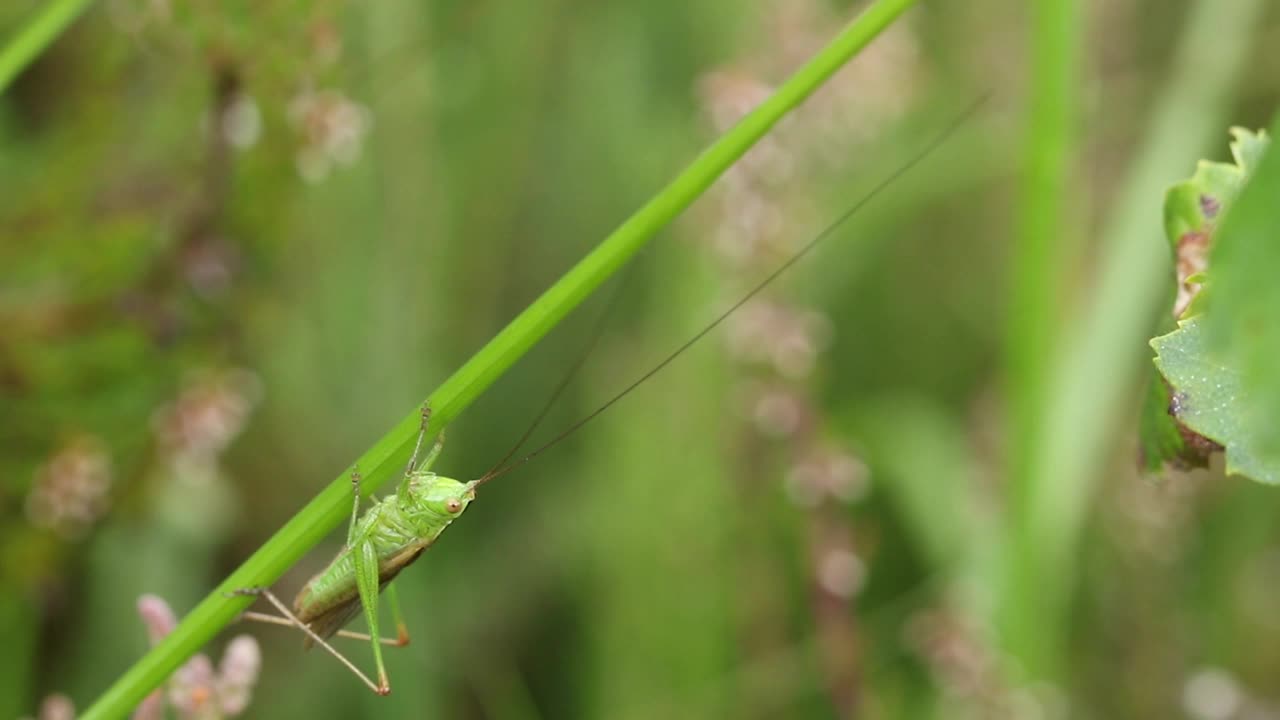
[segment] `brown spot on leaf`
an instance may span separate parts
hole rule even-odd
[[[1199,198],[1200,209],[1202,214],[1207,219],[1214,219],[1221,210],[1221,204],[1219,200],[1212,196],[1207,194],[1201,194]]]
[[[1194,452],[1199,455],[1203,455],[1206,459],[1211,453],[1223,451],[1224,447],[1215,441],[1200,434],[1179,423],[1178,429],[1188,450]]]
[[[1189,281],[1190,278],[1206,271],[1208,266],[1208,252],[1211,242],[1211,235],[1207,232],[1190,232],[1182,235],[1178,240],[1176,252],[1176,270],[1178,286],[1174,309],[1174,318],[1182,317],[1202,287],[1202,283]]]
[[[1182,393],[1171,393],[1170,403],[1168,412],[1173,418],[1184,447],[1172,461],[1174,465],[1182,469],[1199,468],[1204,468],[1208,467],[1210,457],[1213,453],[1223,451],[1224,447],[1215,441],[1200,434],[1186,426],[1179,417],[1182,412],[1186,410],[1186,396]]]

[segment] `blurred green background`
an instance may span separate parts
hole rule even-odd
[[[439,473],[478,477],[518,439],[608,313],[596,348],[538,433],[547,438],[598,406],[676,347],[936,134],[958,109],[986,90],[994,100],[947,145],[693,350],[555,450],[494,484],[399,583],[414,642],[388,655],[394,695],[375,698],[335,663],[283,628],[238,626],[262,642],[263,668],[247,717],[666,718],[670,717],[1279,718],[1280,494],[1215,470],[1144,477],[1137,470],[1136,412],[1146,375],[1125,375],[1087,424],[1117,430],[1080,448],[1088,472],[1057,489],[1068,532],[1026,576],[1028,479],[1018,460],[1055,404],[1051,380],[1014,369],[1035,339],[1020,329],[1022,287],[1050,289],[1044,332],[1063,356],[1080,342],[1144,370],[1162,308],[1132,311],[1150,331],[1092,345],[1083,308],[1104,295],[1115,237],[1141,248],[1142,271],[1173,291],[1159,223],[1163,186],[1191,173],[1196,158],[1226,156],[1227,125],[1267,126],[1280,91],[1280,8],[1268,2],[1137,0],[1043,3],[1079,20],[1068,32],[1065,155],[1051,264],[1027,262],[1016,249],[1054,209],[1036,205],[1034,105],[1046,36],[1029,6],[983,0],[924,3],[906,15],[754,151],[599,296],[557,330],[451,427]],[[0,718],[34,713],[45,695],[65,692],[82,710],[148,648],[136,598],[158,593],[181,615],[516,313],[854,15],[858,4],[820,0],[669,2],[182,2],[102,0],[0,95],[0,672]],[[286,599],[341,546],[338,533],[277,586]],[[0,6],[0,38],[7,37],[43,3],[21,0]],[[349,644],[357,664],[371,666],[367,645]]]

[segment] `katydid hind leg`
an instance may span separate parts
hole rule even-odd
[[[283,616],[251,611],[246,611],[239,616],[241,620],[288,627],[297,629],[295,621]],[[363,633],[346,630],[335,631],[334,636],[361,641],[368,641],[371,636],[367,633]],[[400,647],[407,644],[407,637],[379,637],[378,640],[382,645]]]
[[[378,680],[378,693],[389,694],[390,688],[380,645],[377,639],[380,634],[379,630],[378,611],[380,587],[379,564],[375,549],[372,543],[363,539],[354,550],[354,564],[357,587],[365,618],[369,629],[370,641],[373,650]]]
[[[392,583],[386,586],[384,593],[387,598],[393,621],[396,627],[396,642],[387,644],[394,644],[400,646],[408,645],[410,640],[407,625],[402,614],[396,585]]]
[[[379,695],[385,695],[390,692],[385,679],[385,673],[382,674],[383,680],[382,684],[376,684],[352,662],[304,623],[276,596],[266,588],[256,587],[236,590],[230,594],[237,595],[260,596],[266,598],[283,617],[269,620],[263,619],[272,617],[254,613],[251,619],[278,624],[278,620],[283,619],[290,625],[300,630],[314,642],[332,655],[345,667],[358,677],[366,686]],[[381,647],[375,642],[375,647]],[[246,613],[247,619],[250,613]]]

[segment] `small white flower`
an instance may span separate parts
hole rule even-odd
[[[242,93],[237,95],[225,109],[220,120],[220,126],[225,139],[233,147],[242,150],[254,146],[262,135],[262,116],[258,104],[251,96]]]
[[[848,599],[854,596],[863,586],[866,574],[866,567],[862,560],[850,550],[843,548],[834,548],[825,553],[819,560],[816,576],[819,584],[825,592],[843,599]]]
[[[111,459],[101,441],[94,436],[82,436],[74,440],[51,457],[47,463],[37,470],[35,480],[26,498],[26,513],[29,521],[35,526],[51,530],[66,539],[74,539],[83,535],[109,508],[109,492],[113,482]]]
[[[289,113],[291,122],[302,135],[302,143],[297,152],[295,161],[302,179],[314,183],[324,180],[334,166],[349,166],[358,161],[362,151],[363,139],[372,126],[372,115],[368,108],[347,98],[337,91],[329,90],[316,92],[307,90],[298,95],[290,102]]]

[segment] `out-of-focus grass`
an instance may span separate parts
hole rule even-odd
[[[1008,471],[1010,540],[1002,547],[1005,556],[997,622],[1008,650],[1031,677],[1053,677],[1063,656],[1058,647],[1057,623],[1067,603],[1061,588],[1045,585],[1046,578],[1056,575],[1060,561],[1050,546],[1059,540],[1042,532],[1038,506],[1046,478],[1036,472],[1036,453],[1048,428],[1043,421],[1053,402],[1051,380],[1063,348],[1060,332],[1068,274],[1081,252],[1082,233],[1072,230],[1073,220],[1081,215],[1075,193],[1080,129],[1080,59],[1083,54],[1084,6],[1073,0],[1042,0],[1028,4],[1030,26],[1028,119],[1023,161],[1018,233],[1009,268],[1008,331],[1005,338],[1007,365]]]
[[[777,82],[813,35],[828,38],[845,9],[790,0],[744,8],[741,3],[319,4],[262,12],[243,2],[223,13],[179,4],[173,18],[128,22],[148,2],[103,4],[0,97],[0,475],[0,590],[17,610],[5,615],[0,667],[24,669],[0,689],[0,716],[28,714],[49,691],[87,701],[147,649],[131,605],[141,592],[160,592],[184,612],[450,369],[458,365],[713,135],[698,90],[707,71],[732,65],[737,77]],[[1079,200],[1080,259],[1045,309],[1056,324],[1038,329],[1082,364],[1041,390],[1040,504],[1022,520],[1038,533],[1064,528],[1062,545],[1008,536],[1010,443],[1033,434],[1002,413],[1010,266],[1022,191],[1011,178],[1024,161],[1025,17],[998,3],[928,4],[903,27],[917,74],[890,82],[901,105],[885,122],[861,124],[894,66],[873,53],[855,66],[842,120],[801,120],[778,136],[793,168],[772,182],[785,238],[800,240],[913,150],[973,88],[995,88],[995,108],[778,286],[825,315],[833,333],[808,387],[830,442],[857,451],[871,467],[871,494],[844,512],[866,575],[849,608],[866,715],[905,718],[980,715],[1021,688],[1007,650],[1053,643],[1051,681],[1076,717],[1197,717],[1180,699],[1205,667],[1224,669],[1246,706],[1266,712],[1280,658],[1271,609],[1277,531],[1274,492],[1199,472],[1152,484],[1129,471],[1131,375],[1145,359],[1144,300],[1163,279],[1159,216],[1163,183],[1189,173],[1195,157],[1225,146],[1227,124],[1265,124],[1277,94],[1267,37],[1280,18],[1262,2],[1092,5],[1078,41],[1081,121],[1067,197]],[[833,717],[814,606],[808,511],[786,492],[788,440],[744,441],[743,370],[719,333],[576,437],[497,484],[402,581],[414,643],[388,657],[396,694],[377,699],[283,628],[247,628],[264,643],[265,666],[252,717],[441,716],[445,717],[746,716]],[[546,434],[574,422],[711,316],[738,287],[701,241],[722,231],[718,194],[641,256],[598,350],[545,426]],[[197,368],[247,367],[260,379],[262,399],[218,464],[233,499],[227,525],[199,529],[209,502],[162,470],[151,422]],[[256,145],[234,153],[216,233],[235,251],[226,292],[192,293],[185,260],[158,264],[172,283],[144,283],[154,260],[183,245],[193,200],[201,198],[214,63],[228,62],[262,114]],[[588,318],[568,322],[454,424],[440,470],[458,477],[479,474],[517,437],[586,338]],[[50,456],[85,431],[112,449],[114,507],[83,540],[31,528],[21,503]],[[288,104],[306,86],[337,90],[368,107],[373,120],[357,161],[311,186],[298,178]],[[1032,582],[997,603],[1003,546],[1045,556]],[[991,640],[998,608],[1036,622],[1047,591],[1067,608],[1028,635]],[[320,548],[278,584],[287,596],[328,558]],[[337,63],[314,60],[330,30],[342,41]],[[25,7],[0,9],[0,37],[27,15]],[[130,309],[140,286],[154,315]],[[164,488],[183,488],[176,511]],[[1236,74],[1244,51],[1255,73]]]

